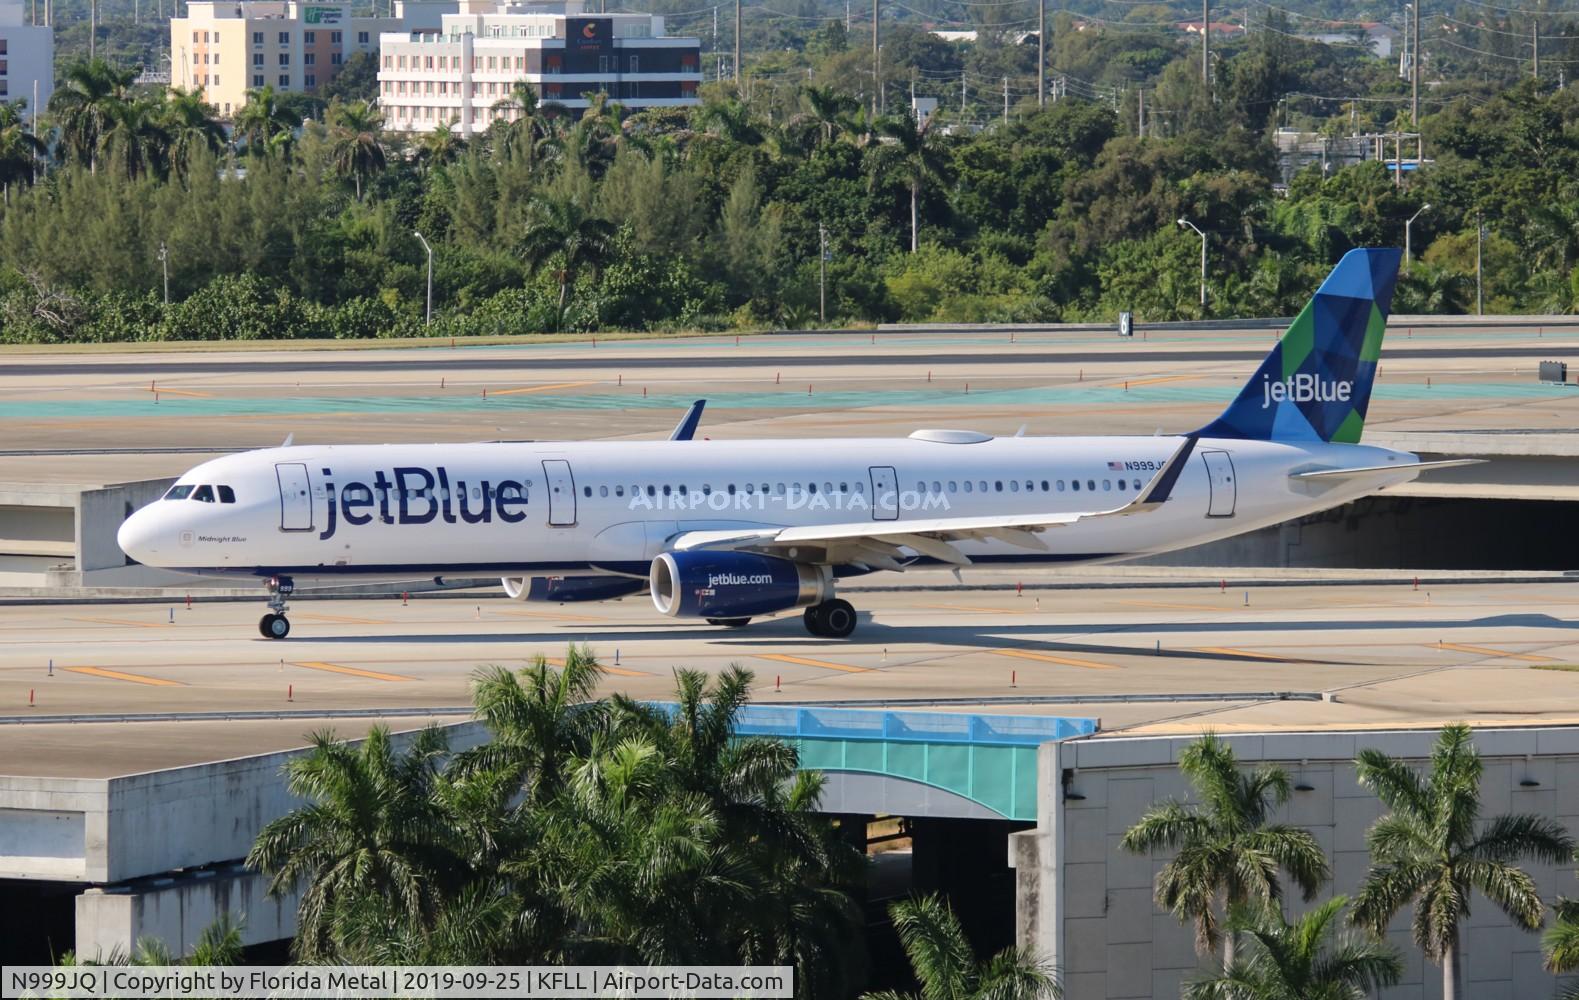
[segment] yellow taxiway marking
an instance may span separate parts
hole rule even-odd
[[[88,666],[81,667],[63,667],[68,671],[93,676],[155,686],[184,686],[181,682],[165,679]]]
[[[1046,662],[1078,667],[1086,669],[1103,670],[1119,669],[1117,665],[1088,660],[1060,656],[1021,649],[1006,648],[991,650],[993,654],[1002,656]]]
[[[572,388],[598,384],[590,381],[582,381],[580,382],[570,382],[492,391],[487,394],[493,396],[501,396],[541,392],[558,389]]]
[[[387,621],[352,617],[318,614],[298,613],[297,617],[324,622],[336,623],[376,625],[382,625],[391,624]]]
[[[1013,609],[967,606],[963,605],[922,603],[914,606],[920,608],[943,610],[950,610],[990,614],[1015,614],[1020,609]]]
[[[1191,610],[1198,610],[1219,612],[1228,610],[1233,606],[1228,604],[1221,606],[1211,606],[1192,604],[1165,602],[1158,602],[1131,600],[1120,600],[1115,603],[1130,606],[1164,609]]]
[[[1532,662],[1551,662],[1552,658],[1539,655],[1518,653],[1471,645],[1452,643],[1438,642],[1437,648],[1480,654],[1492,657],[1517,659]]]
[[[849,673],[862,672],[869,672],[869,668],[860,667],[785,654],[757,654],[759,658],[781,662],[815,667]]]
[[[1197,647],[1194,651],[1243,658],[1257,659],[1283,663],[1309,663],[1314,661],[1299,659],[1293,659],[1288,657],[1242,649],[1227,647]]]
[[[123,619],[105,618],[72,618],[68,620],[80,622],[149,628],[167,627],[168,622],[147,622]]]
[[[1156,377],[1145,379],[1128,381],[1128,385],[1132,388],[1141,386],[1197,379],[1203,377],[1199,375],[1174,375],[1170,376]]]
[[[505,610],[501,613],[513,616],[543,619],[573,621],[587,621],[602,622],[607,620],[594,616],[567,614],[548,612]]]
[[[156,395],[165,395],[165,394],[199,398],[211,398],[213,394],[205,392],[173,389],[161,387],[155,387],[148,390]]]
[[[617,676],[636,677],[653,676],[648,672],[631,670],[599,663],[600,668],[605,672]],[[544,657],[544,661],[553,666],[563,668],[565,664],[565,659],[556,657]]]
[[[293,663],[294,666],[390,682],[407,682],[415,679],[405,676],[385,673],[318,661],[302,661]]]

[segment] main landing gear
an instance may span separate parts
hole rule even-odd
[[[265,638],[278,640],[287,637],[290,631],[290,624],[286,616],[288,606],[286,598],[294,589],[293,581],[287,577],[274,577],[267,581],[269,613],[264,615],[259,621],[259,632]]]
[[[804,623],[809,633],[815,636],[830,638],[845,638],[852,634],[855,628],[857,619],[855,610],[849,602],[841,599],[833,599],[806,608],[804,614]]]

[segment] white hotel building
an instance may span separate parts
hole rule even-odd
[[[529,81],[541,101],[554,102],[574,110],[588,107],[583,94],[601,92],[629,109],[698,104],[697,89],[702,81],[699,39],[665,36],[663,17],[645,14],[585,14],[581,0],[554,0],[516,4],[461,0],[460,13],[444,15],[441,29],[380,35],[380,100],[387,128],[400,131],[428,131],[453,120],[457,134],[471,135],[485,130],[494,119],[508,119],[511,113],[493,106],[509,95],[516,81]]]

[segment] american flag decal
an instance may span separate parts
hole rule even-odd
[[[1115,461],[1111,461],[1107,463],[1108,469],[1114,471],[1123,471],[1123,463]]]

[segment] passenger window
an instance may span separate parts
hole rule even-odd
[[[1004,487],[1002,481],[995,481],[995,492],[1002,492]]]
[[[762,483],[760,488],[760,492],[765,495],[770,493],[769,484],[764,482]]]
[[[817,490],[817,486],[815,482],[809,482],[807,485],[807,491],[811,494],[816,494]]]
[[[947,488],[948,492],[952,494],[957,492],[957,481],[948,481]]]
[[[1104,491],[1111,491],[1111,481],[1104,479],[1103,482],[1103,487]]]
[[[162,499],[171,500],[183,500],[188,498],[191,494],[193,490],[193,486],[189,484],[173,485]]]
[[[783,496],[786,492],[786,487],[784,483],[776,483],[776,493]]]
[[[1033,481],[1026,481],[1025,489],[1029,492],[1035,490],[1035,485]]]
[[[615,493],[616,497],[622,497],[626,494],[623,485],[616,485],[615,489]]]
[[[605,498],[609,495],[607,485],[600,485],[599,490],[599,494],[600,498]]]
[[[1062,480],[1057,480],[1056,485],[1057,491],[1062,492],[1065,490],[1065,482]]]
[[[1010,481],[1010,486],[1011,492],[1019,492],[1019,481]]]
[[[863,485],[861,482],[857,481],[854,488],[854,492],[857,494],[862,494],[864,491]]]
[[[736,486],[732,483],[728,483],[726,489],[727,487],[727,493],[732,496],[736,493]]]
[[[704,496],[710,496],[711,492],[711,487],[709,483],[704,483],[702,487],[702,491]]]
[[[984,481],[978,481],[978,487],[979,491],[984,493],[988,491],[987,481],[983,480]]]
[[[1045,492],[1049,492],[1049,481],[1043,480],[1040,485],[1041,487],[1041,491]]]
[[[845,482],[841,482],[839,485],[839,491],[841,494],[848,493],[848,484]]]
[[[662,492],[664,496],[671,496],[671,486],[668,484],[664,484],[662,487]]]
[[[650,484],[646,486],[646,493],[648,497],[655,497],[657,493],[656,488]]]
[[[1093,491],[1097,488],[1094,480],[1087,480],[1087,487],[1089,491]]]
[[[746,494],[750,495],[755,492],[755,485],[749,482],[744,485],[744,489]]]
[[[218,490],[220,501],[227,504],[235,503],[235,494],[232,488],[226,485],[219,485]]]
[[[196,488],[192,495],[192,499],[203,502],[211,503],[215,502],[214,492],[212,486],[204,484]]]
[[[941,494],[942,492],[941,483],[938,481],[932,481],[932,492],[935,494]]]
[[[973,482],[968,480],[964,482],[964,492],[969,493],[973,492]]]
[[[481,487],[473,487],[471,493],[472,491],[472,499],[481,499]]]
[[[1072,480],[1072,485],[1073,491],[1079,492],[1081,488],[1081,483],[1077,480]]]
[[[685,484],[680,484],[677,489],[679,494],[683,496],[687,495],[687,488]]]
[[[583,488],[584,496],[587,498],[591,498],[592,494],[592,488],[589,486],[584,486]]]

